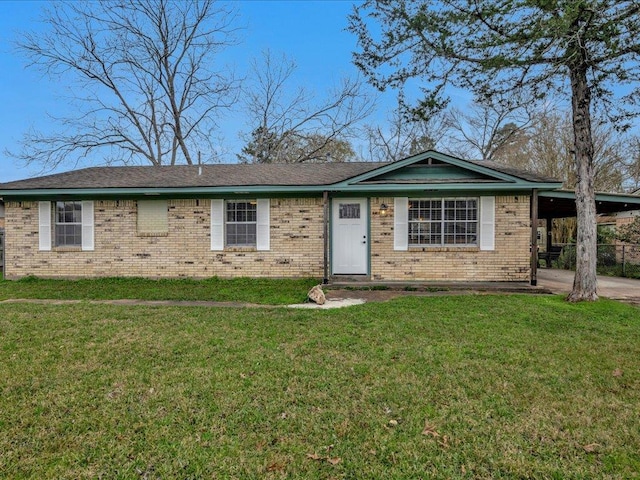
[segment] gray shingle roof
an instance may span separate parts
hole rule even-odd
[[[187,188],[230,187],[251,187],[258,186],[267,187],[290,186],[307,187],[332,185],[391,164],[370,162],[347,162],[343,163],[274,164],[224,164],[202,165],[200,174],[200,167],[183,165],[158,167],[149,166],[94,167],[0,184],[0,190],[100,189]],[[530,182],[559,183],[555,179],[488,161],[466,161],[471,165],[476,165]],[[409,183],[448,183],[447,179],[417,179]],[[467,183],[481,183],[491,181],[478,178]],[[366,183],[387,183],[373,178]],[[456,183],[465,183],[460,179],[451,179]]]
[[[541,175],[517,168],[491,161],[467,161],[470,163],[488,168],[495,171],[506,174],[532,182],[541,182],[548,183],[561,182],[557,179],[552,177]]]
[[[343,163],[287,164],[224,164],[202,165],[202,174],[199,175],[199,166],[161,166],[93,167],[67,172],[0,184],[0,189],[13,190],[29,189],[132,188],[172,188],[238,186],[306,186],[331,185],[383,166],[388,163],[358,162]]]

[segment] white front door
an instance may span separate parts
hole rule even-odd
[[[350,199],[333,199],[332,210],[332,274],[368,274],[368,205],[366,199]]]

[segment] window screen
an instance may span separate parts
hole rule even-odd
[[[257,214],[257,201],[226,201],[226,245],[231,246],[256,246]]]
[[[55,209],[55,242],[56,246],[82,246],[82,202],[56,202]]]
[[[418,246],[461,245],[477,245],[478,227],[478,200],[474,198],[455,198],[451,199],[423,199],[409,200],[408,224],[409,236],[409,245]]]

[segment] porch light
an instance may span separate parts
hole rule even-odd
[[[388,206],[384,203],[381,203],[379,211],[380,215],[386,215],[388,210]]]

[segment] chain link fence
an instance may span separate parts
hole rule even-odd
[[[624,244],[597,244],[597,270],[598,274],[633,278],[640,278],[640,245]],[[559,245],[562,249],[557,259],[551,261],[551,267],[570,270],[575,270],[576,260],[576,244],[565,244]]]

